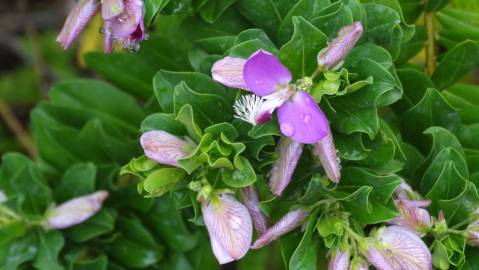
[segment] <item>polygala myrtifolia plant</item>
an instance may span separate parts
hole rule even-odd
[[[475,185],[479,183],[479,86],[459,82],[479,64],[479,5],[467,1],[425,0],[277,0],[77,0],[56,41],[68,49],[76,38],[89,39],[88,23],[97,16],[103,24],[100,30],[106,53],[90,53],[85,56],[86,64],[114,85],[94,80],[72,80],[59,83],[49,93],[49,100],[39,104],[30,115],[39,156],[34,162],[17,153],[3,156],[0,178],[3,202],[0,206],[0,263],[7,269],[214,269],[232,261],[237,269],[374,269],[385,270],[454,269],[479,269],[479,196]]]

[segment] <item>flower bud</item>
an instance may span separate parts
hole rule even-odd
[[[167,132],[158,130],[150,131],[143,134],[140,139],[145,154],[148,158],[156,161],[161,164],[169,165],[174,166],[178,166],[178,160],[186,157],[190,152],[194,146],[192,143],[181,139]]]
[[[124,5],[123,0],[102,0],[102,16],[104,20],[109,20],[120,15],[124,12]]]
[[[88,219],[97,213],[101,208],[103,203],[108,196],[108,191],[97,191],[95,193],[75,198],[64,203],[58,206],[49,212],[47,218],[46,222],[45,227],[51,229],[62,229],[70,227],[81,223]]]
[[[70,46],[73,41],[79,34],[99,9],[99,4],[97,0],[78,0],[77,2],[69,14],[61,31],[56,40],[56,41],[60,43],[65,50]]]
[[[267,229],[265,233],[260,236],[253,244],[252,249],[258,249],[267,245],[275,240],[281,236],[291,231],[302,224],[309,215],[311,211],[307,208],[299,208],[289,212],[284,216],[275,224],[271,227]]]
[[[276,149],[279,155],[278,159],[275,161],[269,174],[270,181],[269,182],[269,186],[272,193],[279,197],[290,182],[294,171],[302,153],[303,148],[303,144],[294,141],[286,137],[282,137],[279,141],[278,145]]]
[[[396,199],[396,204],[399,211],[399,216],[394,220],[391,223],[396,225],[403,226],[417,232],[422,233],[426,230],[432,226],[431,216],[427,210],[418,207],[417,205],[422,205],[422,201],[397,200]]]
[[[472,246],[479,247],[479,221],[476,221],[468,226],[466,231],[467,243]]]
[[[250,214],[253,222],[254,227],[259,234],[263,234],[266,230],[266,219],[259,207],[259,201],[257,193],[255,187],[251,185],[241,189],[241,193],[242,202],[244,203]]]
[[[349,251],[344,252],[340,250],[336,250],[333,254],[330,259],[328,266],[328,270],[349,270],[350,256]]]
[[[237,58],[228,56],[219,60],[213,64],[212,69],[212,78],[216,81],[228,87],[235,88],[246,89],[246,87],[243,76],[243,68],[246,61],[245,59]]]
[[[213,252],[220,264],[224,264],[242,258],[249,250],[252,239],[252,223],[250,215],[246,207],[229,194],[223,193],[209,200],[202,203],[202,207],[203,219],[208,231]]]
[[[129,0],[124,2],[124,7],[122,13],[110,19],[104,19],[110,21],[111,25],[111,29],[107,31],[111,31],[114,38],[120,42],[123,48],[127,48],[133,50],[137,50],[139,47],[139,43],[145,38],[143,18],[144,16],[144,9],[142,0]]]
[[[357,21],[350,25],[344,27],[338,32],[338,36],[324,49],[318,53],[317,60],[319,67],[327,70],[335,68],[348,54],[358,41],[363,33],[363,27],[361,22]]]
[[[332,182],[337,183],[339,182],[341,176],[340,171],[340,161],[337,155],[337,153],[330,130],[324,138],[314,145],[314,153],[318,156],[325,171],[327,176]]]
[[[372,264],[379,270],[394,270],[398,269],[407,270],[432,270],[432,261],[431,254],[428,248],[418,236],[409,230],[399,226],[391,226],[382,230],[376,238],[376,242],[369,246],[366,256],[371,264]]]

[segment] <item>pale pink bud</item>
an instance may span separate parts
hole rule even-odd
[[[256,230],[259,234],[263,234],[266,230],[266,219],[259,207],[259,201],[258,196],[256,190],[253,185],[251,185],[241,189],[241,197],[243,202],[247,208],[251,216],[254,226]]]
[[[479,247],[479,221],[476,221],[468,226],[466,231],[467,243],[472,246]]]
[[[120,15],[124,12],[124,5],[123,0],[102,0],[102,16],[104,20],[109,20]]]
[[[295,169],[303,150],[303,144],[297,142],[290,139],[286,137],[282,137],[279,141],[276,150],[279,155],[278,159],[275,161],[269,174],[270,181],[269,182],[269,186],[272,193],[279,197],[290,182]]]
[[[70,227],[81,223],[93,216],[101,209],[103,203],[108,196],[108,191],[97,191],[95,193],[75,198],[71,200],[67,201],[60,205],[55,208],[50,212],[48,214],[46,222],[45,227],[51,229],[62,229]]]
[[[320,51],[317,57],[317,61],[319,66],[325,69],[332,69],[336,67],[349,53],[358,41],[363,33],[363,27],[361,22],[357,21],[350,25],[344,27],[338,32],[338,36],[324,49]]]
[[[188,141],[183,140],[167,132],[158,130],[150,131],[143,134],[140,139],[145,154],[149,159],[154,160],[161,164],[169,165],[174,166],[178,166],[178,160],[186,157],[191,151],[193,147],[195,147],[193,143]]]
[[[396,200],[396,204],[398,208],[399,212],[399,216],[394,220],[391,223],[396,225],[403,226],[417,232],[422,233],[428,228],[430,228],[432,225],[431,217],[428,211],[417,206],[420,205],[422,206],[424,201]]]
[[[402,178],[400,178],[401,182],[394,192],[394,193],[398,199],[404,200],[408,200],[412,197],[410,196],[415,193],[409,184]]]
[[[330,130],[324,138],[314,145],[314,153],[318,156],[325,171],[328,177],[332,182],[337,183],[340,181],[341,174],[340,173],[340,161],[337,155],[337,153]]]
[[[386,228],[380,232],[377,238],[378,243],[376,248],[371,247],[366,255],[371,264],[372,264],[379,270],[394,270],[398,269],[405,270],[432,270],[432,261],[431,254],[428,248],[418,236],[409,230],[399,226],[392,226]]]
[[[228,87],[234,88],[245,89],[247,88],[243,77],[243,68],[246,60],[244,59],[228,56],[222,59],[221,59],[214,63],[212,67],[212,78],[216,81]]]
[[[291,231],[301,225],[304,221],[310,214],[310,210],[307,208],[299,208],[289,212],[284,216],[275,224],[271,227],[267,229],[265,233],[260,236],[253,244],[252,249],[258,249],[267,245],[275,240],[281,236]]]
[[[97,0],[78,0],[77,2],[69,14],[61,31],[56,40],[56,41],[60,43],[65,50],[70,46],[73,41],[79,34],[99,9],[99,4]]]
[[[224,264],[241,258],[246,254],[250,247],[252,239],[252,223],[250,215],[246,207],[229,194],[223,193],[216,197],[212,198],[212,200],[202,203],[202,207],[203,219],[207,228],[209,235],[213,252],[220,264]]]
[[[344,252],[340,250],[336,250],[333,254],[330,259],[328,266],[328,270],[349,270],[350,258],[349,250]]]

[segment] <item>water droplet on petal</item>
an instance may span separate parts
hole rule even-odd
[[[282,123],[280,127],[282,133],[286,136],[293,136],[295,132],[293,125],[289,123]]]
[[[300,118],[305,124],[309,124],[309,123],[311,119],[311,115],[307,114],[302,114],[301,113]]]

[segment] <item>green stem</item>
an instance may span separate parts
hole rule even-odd
[[[451,229],[447,229],[447,231],[445,232],[452,234],[464,235],[464,231]]]
[[[436,67],[436,55],[435,48],[436,50],[435,37],[436,36],[435,29],[435,13],[433,12],[428,12],[424,14],[425,21],[425,25],[427,33],[426,54],[426,70],[428,75],[432,75]]]

